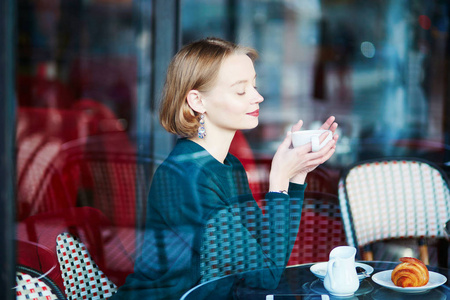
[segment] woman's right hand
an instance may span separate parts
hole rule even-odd
[[[332,156],[335,151],[335,146],[338,139],[338,134],[333,134],[333,139],[329,142],[320,150],[316,152],[312,152],[312,147],[311,142],[302,146],[294,148],[291,147],[291,132],[288,132],[284,140],[278,148],[273,158],[270,175],[270,191],[287,190],[290,182],[304,184],[307,174],[315,169],[319,165],[324,163]],[[321,129],[329,129],[334,133],[338,125],[334,121],[334,117],[330,117],[322,126]],[[293,126],[292,131],[300,130],[302,126],[303,122],[300,120],[297,124]],[[326,136],[325,134],[320,137],[321,141],[325,140]]]

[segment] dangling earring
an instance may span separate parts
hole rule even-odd
[[[206,131],[204,127],[205,120],[204,119],[204,114],[201,114],[200,119],[199,121],[200,125],[198,129],[198,136],[201,140],[202,139],[206,136]]]

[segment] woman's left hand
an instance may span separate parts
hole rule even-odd
[[[282,190],[287,189],[289,181],[295,183],[303,184],[306,178],[306,175],[313,170],[319,165],[327,161],[332,156],[335,151],[335,146],[339,136],[334,133],[338,125],[334,122],[335,118],[330,116],[320,128],[330,130],[333,132],[333,139],[328,142],[322,149],[316,152],[312,152],[312,147],[310,143],[294,148],[291,147],[291,132],[297,131],[301,128],[303,123],[301,120],[291,128],[292,129],[278,148],[273,158],[269,182],[270,180],[270,190]],[[321,144],[327,135],[327,133],[321,135],[319,139]]]

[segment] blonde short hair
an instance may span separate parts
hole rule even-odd
[[[185,137],[192,137],[196,135],[199,124],[199,114],[192,110],[188,104],[186,98],[190,90],[197,90],[201,92],[206,92],[210,90],[216,81],[220,67],[224,59],[233,54],[240,53],[248,55],[253,61],[257,59],[258,55],[254,48],[240,46],[236,44],[217,38],[207,38],[192,43],[185,46],[176,54],[169,65],[164,86],[159,115],[161,125],[169,132]]]

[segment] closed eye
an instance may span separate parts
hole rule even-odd
[[[246,94],[246,92],[244,91],[240,92],[237,92],[238,95],[242,96]],[[258,89],[257,86],[253,86],[253,87],[256,91]]]

